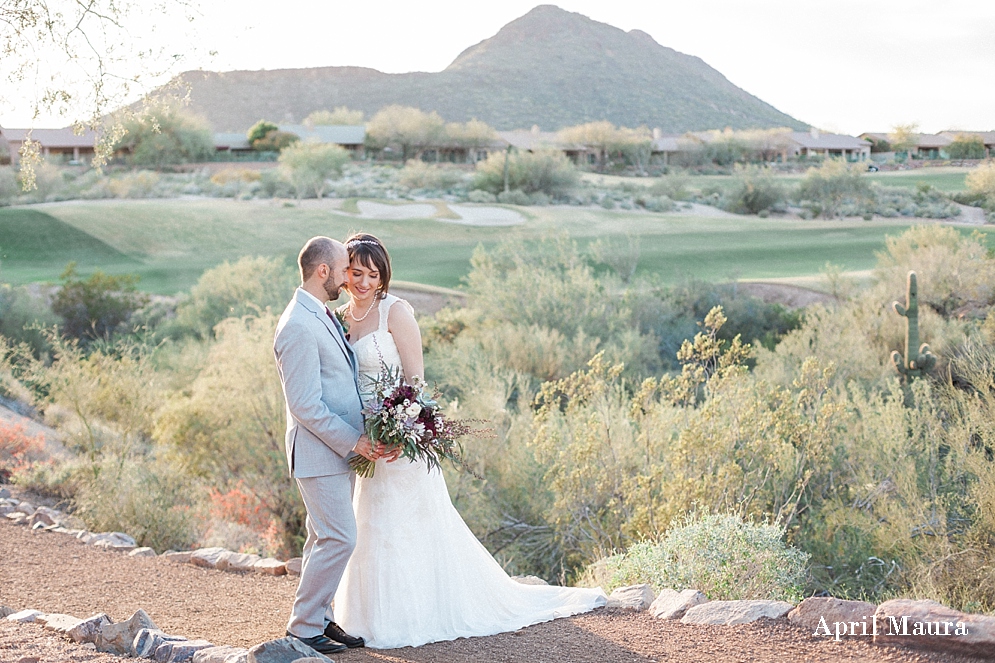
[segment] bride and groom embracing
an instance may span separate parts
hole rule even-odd
[[[410,304],[388,293],[391,271],[389,254],[376,236],[358,233],[344,243],[320,236],[309,240],[298,256],[302,283],[279,320],[273,346],[287,404],[286,454],[307,511],[302,569],[287,632],[325,655],[353,647],[397,648],[465,637],[491,635],[604,606],[606,599],[602,590],[519,584],[511,579],[469,530],[451,502],[442,472],[400,457],[364,435],[363,409],[369,386],[383,370],[400,371],[407,383],[424,374],[420,333]],[[374,475],[368,478],[353,475],[348,461],[355,453],[377,463]],[[326,302],[336,300],[344,287],[351,299],[337,310],[350,327],[348,336]]]

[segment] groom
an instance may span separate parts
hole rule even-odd
[[[303,247],[298,259],[302,283],[278,322],[273,346],[287,406],[288,426],[285,443],[290,473],[295,479],[307,511],[307,538],[303,550],[302,570],[287,633],[325,655],[364,645],[363,639],[346,634],[335,624],[330,605],[356,542],[356,524],[352,507],[353,476],[346,459],[354,452],[374,461],[379,455],[364,432],[356,359],[337,320],[324,303],[337,299],[347,277],[349,262],[345,245],[326,237],[313,237]]]

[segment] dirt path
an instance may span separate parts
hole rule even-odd
[[[84,617],[103,611],[118,621],[142,607],[167,632],[224,644],[247,647],[283,635],[296,584],[296,578],[238,574],[202,569],[157,558],[137,558],[85,546],[69,536],[40,532],[0,521],[0,604],[19,610],[29,608]],[[543,662],[613,663],[677,660],[692,662],[731,661],[836,661],[961,663],[972,659],[940,654],[921,654],[859,642],[840,642],[814,637],[782,620],[732,627],[706,627],[659,621],[646,614],[602,609],[589,614],[530,627],[514,633],[386,651],[357,650],[335,657],[340,663]],[[105,661],[93,652],[76,647],[34,625],[1,624],[0,629],[0,661],[16,661],[25,656],[38,656],[41,661]]]

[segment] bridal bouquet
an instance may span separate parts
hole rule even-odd
[[[436,401],[426,394],[424,382],[417,378],[412,385],[403,383],[399,370],[384,367],[378,377],[372,380],[372,398],[364,409],[366,434],[374,441],[384,445],[388,452],[399,449],[402,456],[412,461],[425,460],[429,470],[440,467],[442,460],[447,459],[456,463],[460,463],[461,449],[457,439],[470,433],[471,429],[463,422],[447,419],[442,413]],[[374,476],[375,463],[359,455],[350,460],[350,466],[360,477],[369,478]]]

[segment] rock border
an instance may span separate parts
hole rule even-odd
[[[286,561],[249,554],[239,553],[219,547],[204,548],[188,551],[166,551],[159,556],[151,547],[139,547],[133,536],[120,532],[93,533],[85,529],[85,525],[79,518],[50,507],[38,506],[12,497],[7,489],[0,489],[0,514],[16,525],[27,526],[35,530],[71,535],[88,545],[141,557],[161,557],[174,561],[222,571],[239,572],[256,572],[269,575],[283,575],[300,576],[302,558],[294,558]]]

